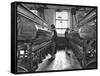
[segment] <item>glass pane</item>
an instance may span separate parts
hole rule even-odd
[[[68,19],[68,12],[64,11],[60,12],[56,12],[56,19]]]
[[[62,28],[67,28],[68,24],[68,22],[66,21],[62,21]]]
[[[62,19],[68,19],[68,13],[66,12],[62,12]]]
[[[60,34],[64,34],[66,30],[67,29],[56,29],[57,33]]]
[[[56,12],[56,19],[60,19],[61,17],[61,13],[60,12]]]
[[[62,21],[63,25],[62,23],[62,28],[70,28],[70,26],[69,21]]]
[[[62,26],[61,25],[61,21],[60,20],[56,20],[56,28],[61,28]]]
[[[69,21],[64,21],[56,20],[56,28],[69,28],[70,26],[68,22]]]

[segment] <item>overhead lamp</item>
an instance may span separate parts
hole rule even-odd
[[[59,16],[57,17],[61,19],[63,17]]]

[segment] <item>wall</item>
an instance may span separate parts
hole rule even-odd
[[[45,19],[49,24],[49,28],[51,24],[55,24],[55,10],[53,9],[45,9],[44,12]]]

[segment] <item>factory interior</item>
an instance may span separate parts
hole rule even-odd
[[[97,8],[95,7],[80,6],[60,5],[50,4],[30,3],[21,3],[17,5],[17,72],[21,73],[24,72],[42,72],[68,70],[72,70],[91,69],[96,69],[97,67],[97,45],[96,47],[97,41]]]

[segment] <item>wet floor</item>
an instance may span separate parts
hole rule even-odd
[[[39,64],[39,68],[35,71],[44,71],[57,70],[62,70],[75,69],[81,69],[80,65],[73,53],[72,51],[68,51],[70,52],[70,56],[67,54],[66,54],[64,50],[60,50],[59,52],[58,50],[55,56],[55,59],[52,61],[49,60],[51,56],[49,54],[46,58],[46,60],[45,58],[41,64]]]

